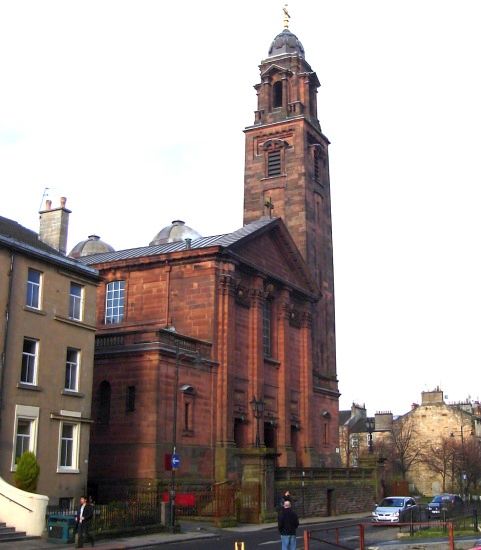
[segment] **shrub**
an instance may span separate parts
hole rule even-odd
[[[35,492],[40,471],[40,469],[34,453],[27,451],[21,455],[17,463],[17,468],[15,474],[15,484],[18,488],[28,492]]]

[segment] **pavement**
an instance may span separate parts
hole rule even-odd
[[[229,532],[242,533],[253,532],[277,527],[277,523],[245,524],[228,528],[217,528],[213,524],[204,522],[180,522],[181,531],[177,533],[161,532],[138,536],[134,536],[111,539],[97,539],[94,546],[103,550],[118,550],[144,548],[150,548],[163,544],[218,537],[221,532]],[[21,541],[0,543],[0,550],[52,550],[73,549],[73,544],[61,544],[49,542],[46,537]],[[401,541],[394,544],[384,544],[377,546],[368,547],[368,550],[419,550],[448,550],[447,542]],[[324,517],[300,518],[301,525],[305,525],[350,520],[362,520],[369,516],[365,513],[351,514]],[[456,550],[465,550],[472,547],[473,539],[460,541],[456,540]],[[83,548],[90,548],[90,544],[85,544]]]
[[[228,528],[217,528],[212,523],[204,522],[186,522],[180,521],[181,533],[173,533],[163,532],[137,536],[124,537],[112,539],[96,539],[95,547],[104,550],[120,550],[152,547],[157,545],[217,537],[223,531],[239,533],[253,532],[276,527],[278,523],[246,524]],[[49,542],[45,537],[35,539],[20,541],[0,543],[0,550],[55,550],[72,549],[75,545]],[[367,517],[366,513],[325,517],[300,518],[300,523],[304,525],[352,519],[361,519]],[[83,548],[90,548],[90,543],[85,543]]]

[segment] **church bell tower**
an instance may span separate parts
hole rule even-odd
[[[244,225],[266,215],[282,218],[319,287],[319,301],[313,305],[312,317],[313,341],[312,356],[314,389],[331,401],[331,411],[337,406],[338,396],[336,370],[334,302],[330,191],[328,152],[329,141],[323,133],[317,115],[317,90],[320,84],[316,74],[306,60],[304,49],[300,41],[287,27],[286,22],[284,30],[274,38],[266,58],[260,63],[260,82],[256,86],[258,104],[253,125],[246,127],[244,199]]]

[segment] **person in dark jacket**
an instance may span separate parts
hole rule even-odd
[[[299,520],[297,514],[292,509],[292,505],[290,500],[284,500],[283,509],[279,512],[278,519],[278,527],[281,538],[281,545],[282,550],[296,550],[296,531],[299,524]]]
[[[78,538],[77,548],[83,548],[84,538],[88,539],[93,547],[94,545],[94,538],[90,531],[91,523],[93,519],[93,506],[89,504],[85,496],[81,496],[80,499],[80,505],[77,511],[76,518],[76,522]]]

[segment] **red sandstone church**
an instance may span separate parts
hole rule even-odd
[[[317,118],[317,76],[305,59],[301,42],[287,28],[276,37],[260,67],[260,83],[256,85],[258,105],[253,126],[246,127],[244,226],[233,233],[204,238],[179,220],[164,228],[147,246],[116,252],[93,236],[76,246],[71,254],[99,270],[104,282],[98,287],[96,344],[93,397],[93,426],[89,470],[91,482],[100,496],[110,494],[115,486],[153,484],[167,487],[172,474],[166,470],[166,456],[174,447],[181,460],[176,476],[180,484],[196,486],[246,478],[252,460],[263,460],[266,468],[320,467],[338,464],[338,387],[336,375],[333,280],[328,143]]]

